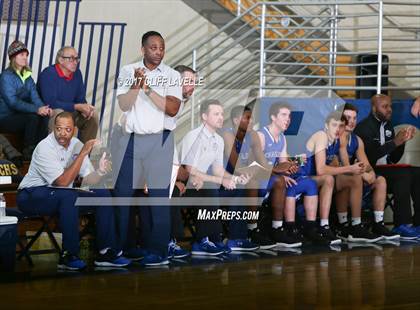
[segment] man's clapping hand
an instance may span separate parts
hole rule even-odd
[[[93,148],[95,146],[99,144],[100,144],[100,140],[96,139],[90,139],[92,140],[88,140],[83,146],[80,152],[81,155],[89,155]]]
[[[131,87],[133,89],[143,89],[144,87],[146,77],[144,68],[136,68],[134,72],[134,82]]]
[[[101,157],[99,161],[98,167],[98,171],[100,175],[104,175],[112,171],[112,162],[105,156],[107,155],[106,152],[104,152]]]
[[[414,136],[416,130],[413,126],[409,126],[400,130],[397,134],[394,139],[394,144],[395,142],[396,146],[399,146],[412,139]]]

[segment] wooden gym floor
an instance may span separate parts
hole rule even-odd
[[[57,272],[56,267],[56,255],[46,255],[34,258],[35,266],[30,270],[23,261],[16,266],[16,272],[12,274],[0,274],[0,309],[154,309],[158,308],[201,309],[273,309],[289,308],[310,309],[329,309],[352,308],[358,309],[389,308],[420,309],[420,242],[404,243],[399,244],[376,244],[372,246],[346,245],[333,249],[326,248],[304,247],[302,251],[290,252],[284,250],[278,251],[267,251],[252,255],[230,255],[224,258],[206,259],[192,258],[175,262],[168,267],[151,269],[146,269],[134,264],[130,269],[99,270],[92,267],[84,272]]]

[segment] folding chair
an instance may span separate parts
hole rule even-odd
[[[55,216],[26,215],[20,211],[16,209],[8,209],[6,214],[18,217],[18,224],[23,224],[24,222],[33,221],[38,222],[40,225],[35,234],[31,236],[19,236],[18,241],[18,245],[20,249],[17,253],[17,260],[21,260],[24,256],[30,266],[34,266],[33,259],[32,261],[31,255],[35,255],[57,253],[61,253],[61,248],[58,243],[49,225],[55,220]],[[30,250],[34,244],[39,238],[43,232],[46,232],[54,248],[49,249],[39,250]]]
[[[196,230],[195,225],[197,217],[197,208],[193,207],[189,208],[188,207],[186,208],[182,208],[181,210],[181,214],[184,225],[184,228],[187,228],[191,235],[191,239],[195,239],[196,235]],[[185,238],[186,240],[190,238]]]

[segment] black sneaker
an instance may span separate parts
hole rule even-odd
[[[309,227],[305,227],[304,230],[304,237],[313,244],[318,245],[331,245],[331,240],[325,236],[321,234],[319,229],[315,226],[311,226]]]
[[[273,228],[271,233],[271,237],[273,241],[275,241],[277,246],[284,247],[298,247],[302,246],[302,239],[298,233],[293,231],[287,231],[284,227],[280,227],[275,229]]]
[[[320,226],[319,229],[320,234],[332,242],[330,242],[331,245],[336,244],[341,244],[341,239],[336,236],[333,232],[328,225],[323,225],[325,226]]]
[[[298,241],[303,243],[304,239],[304,238],[301,232],[296,226],[293,226],[285,229],[288,231],[289,236]]]
[[[349,233],[349,228],[348,223],[342,223],[344,224],[339,224],[336,229],[336,233],[337,237],[344,241],[348,241]]]
[[[371,233],[368,229],[361,224],[357,224],[359,225],[351,226],[351,227],[349,231],[348,240],[350,242],[364,242],[371,243],[376,242],[382,239],[382,236],[379,235],[375,233]]]
[[[383,239],[390,240],[399,239],[400,237],[400,235],[391,231],[385,226],[383,221],[375,223],[374,223],[372,227],[372,232],[380,236],[382,236]]]
[[[248,230],[248,235],[250,240],[257,245],[259,245],[259,249],[266,250],[274,248],[277,244],[266,235],[263,233],[257,228],[252,230]]]
[[[123,253],[117,253],[113,250],[112,249],[108,249],[105,253],[105,254],[98,253],[96,258],[94,262],[95,266],[102,267],[124,267],[128,266],[131,262],[130,260],[126,258],[121,255]]]

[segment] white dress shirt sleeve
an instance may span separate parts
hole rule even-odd
[[[172,96],[177,98],[182,101],[182,90],[181,77],[180,73],[172,69],[170,70],[169,79],[169,84],[167,89],[166,96]]]
[[[134,81],[134,70],[129,66],[125,66],[121,68],[118,78],[117,82],[117,96],[124,94],[126,94],[130,89]]]

